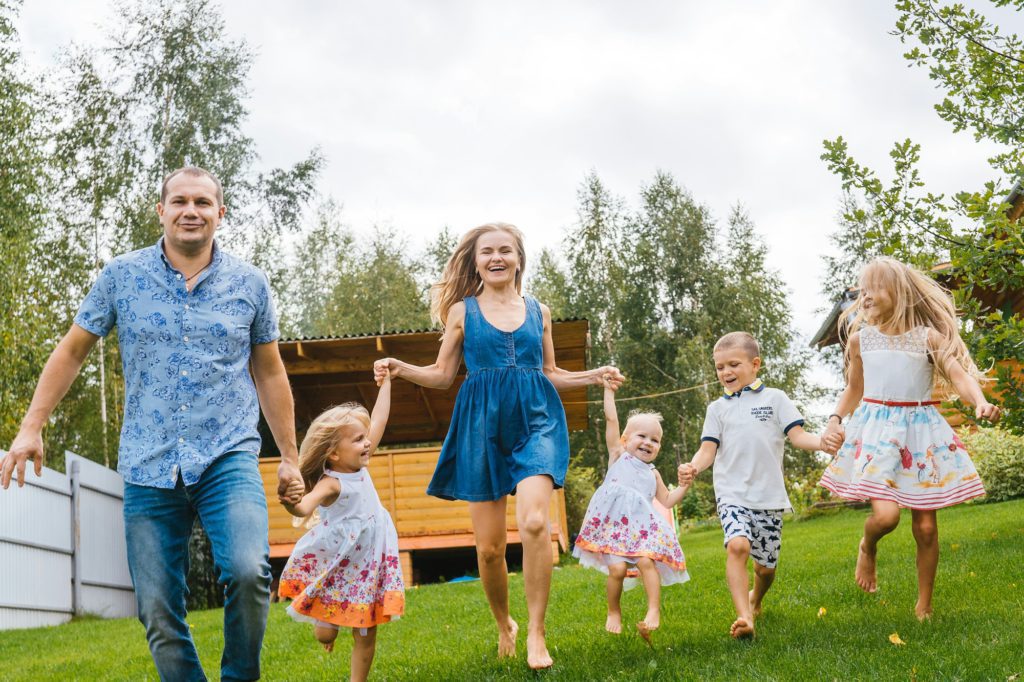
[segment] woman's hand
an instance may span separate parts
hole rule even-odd
[[[617,390],[625,380],[624,376],[615,366],[603,366],[594,371],[594,379],[593,383],[607,386],[613,390]]]
[[[393,358],[384,358],[374,362],[374,378],[375,382],[378,387],[382,385],[386,379],[397,377],[398,365],[398,361]]]

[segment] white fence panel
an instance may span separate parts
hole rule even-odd
[[[0,496],[0,630],[53,625],[68,621],[76,613],[90,613],[108,617],[135,616],[136,604],[128,570],[123,521],[123,482],[116,472],[71,453],[66,453],[66,475],[44,467],[42,478],[29,471],[24,488],[13,485]]]

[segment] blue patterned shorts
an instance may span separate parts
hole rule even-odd
[[[724,534],[724,542],[726,546],[735,537],[746,537],[751,544],[750,555],[759,564],[768,568],[774,568],[777,564],[781,544],[782,510],[756,510],[719,501],[717,508]]]

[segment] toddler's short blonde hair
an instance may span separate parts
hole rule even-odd
[[[638,409],[634,409],[628,414],[626,423],[623,430],[623,435],[628,434],[631,430],[631,426],[637,419],[649,418],[654,420],[658,423],[659,427],[663,421],[663,417],[660,412],[652,411],[647,411]]]

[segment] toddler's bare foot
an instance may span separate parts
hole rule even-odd
[[[924,606],[919,600],[915,606],[915,615],[920,622],[924,622],[932,617],[933,611],[930,605]]]
[[[748,594],[748,598],[753,618],[759,618],[762,612],[762,607],[760,602],[755,603],[754,598],[754,590],[750,590]]]
[[[876,565],[876,554],[873,552],[869,553],[865,547],[864,539],[862,538],[859,545],[857,562],[855,572],[855,578],[858,585],[864,592],[873,593],[877,590]]]
[[[736,639],[744,639],[753,638],[755,633],[753,618],[739,617],[732,623],[730,630],[730,635]]]
[[[513,657],[516,655],[516,644],[518,629],[518,624],[513,619],[509,618],[506,628],[499,628],[498,653],[498,658]]]
[[[533,631],[529,632],[527,642],[527,661],[530,668],[535,670],[547,668],[553,666],[553,660],[549,654],[546,645],[544,630],[540,629],[539,631]]]
[[[338,629],[317,625],[314,628],[314,635],[318,642],[320,642],[324,649],[329,653],[333,651],[334,643],[338,635]]]
[[[613,613],[609,611],[606,621],[605,630],[614,634],[620,634],[622,630],[621,621],[621,613],[617,612]]]

